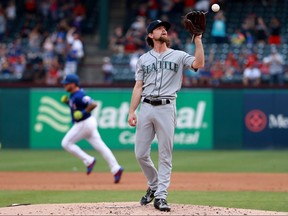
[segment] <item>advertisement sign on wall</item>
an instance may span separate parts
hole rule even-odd
[[[208,90],[194,90],[192,91],[184,91],[180,93],[177,99],[177,127],[175,131],[175,149],[212,149],[212,92]],[[67,105],[61,103],[60,98],[65,93],[61,90],[48,90],[36,89],[31,92],[31,111],[30,120],[31,124],[30,128],[31,148],[44,149],[57,149],[61,148],[61,141],[65,134],[71,126],[71,122],[70,111]],[[114,90],[86,90],[87,94],[97,101],[98,107],[93,111],[93,115],[97,118],[98,129],[105,143],[112,149],[134,149],[135,128],[130,127],[127,121],[130,101],[132,90]],[[79,142],[83,148],[92,148],[86,141]],[[152,148],[158,147],[156,138],[153,143]]]
[[[244,133],[244,148],[269,148],[288,147],[288,99],[288,93],[278,93],[271,91],[266,91],[261,93],[254,93],[250,92],[247,94],[245,94],[244,113],[244,120],[245,124]]]

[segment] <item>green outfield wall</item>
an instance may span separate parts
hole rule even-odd
[[[70,112],[68,106],[59,101],[64,92],[57,90],[52,90],[34,89],[30,95],[30,128],[31,148],[36,149],[56,149],[61,147],[61,140],[71,126],[70,119]],[[175,140],[174,149],[210,149],[213,147],[212,142],[212,94],[211,90],[200,90],[195,94],[190,91],[183,91],[179,97],[177,104],[177,127],[175,133]],[[98,90],[88,89],[87,94],[94,98],[98,104],[97,108],[93,113],[97,120],[98,125],[98,129],[105,143],[112,149],[134,149],[135,128],[129,126],[127,121],[129,108],[129,104],[131,96],[131,90],[116,89],[110,90]],[[87,149],[92,147],[85,141],[79,143]],[[157,148],[157,141],[156,138],[153,142],[152,148]]]
[[[216,149],[241,149],[243,141],[243,103],[243,91],[235,90],[219,90],[215,89],[213,94],[214,98],[213,103],[214,108],[213,112],[214,126],[213,125],[214,147]]]
[[[270,90],[222,89],[183,89],[178,93],[177,104],[177,126],[175,132],[174,149],[201,150],[217,149],[288,148],[287,136],[288,132],[288,90]],[[24,89],[0,88],[0,142],[2,148],[60,149],[62,139],[71,126],[70,112],[68,106],[60,102],[61,95],[66,94],[62,88],[36,88]],[[87,88],[85,92],[97,101],[98,107],[92,112],[98,123],[98,129],[103,139],[111,149],[134,149],[135,128],[130,127],[127,122],[128,112],[132,89],[105,89]],[[92,149],[86,141],[82,141],[78,143],[85,149]],[[157,149],[157,140],[155,139],[152,145],[152,149]]]
[[[2,148],[29,148],[29,142],[30,144],[29,135],[29,131],[30,131],[29,127],[30,105],[29,101],[30,93],[30,89],[24,89],[18,88],[20,89],[0,89],[0,142]]]

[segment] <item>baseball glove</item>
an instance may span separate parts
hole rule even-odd
[[[183,23],[185,28],[193,37],[196,36],[200,35],[204,33],[206,28],[206,20],[205,13],[200,11],[191,11],[185,15],[183,19]]]

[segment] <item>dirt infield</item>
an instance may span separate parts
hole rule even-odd
[[[163,213],[154,209],[153,205],[140,206],[138,202],[132,202],[124,203],[93,203],[71,204],[62,204],[28,205],[0,208],[0,215],[288,215],[288,213],[229,208],[225,208],[208,206],[184,205],[171,203],[172,211],[169,213]],[[53,172],[49,173],[29,172],[0,172],[0,190],[146,190],[146,182],[142,173],[124,173],[120,184],[113,184],[113,176],[109,173],[94,173],[89,176],[79,172],[71,173],[57,173]],[[288,192],[288,174],[246,173],[173,173],[170,189],[168,190],[189,191],[271,191]]]
[[[187,215],[191,216],[192,215],[288,215],[288,213],[282,212],[263,211],[255,210],[243,209],[229,208],[206,206],[193,205],[171,204],[172,212],[161,212],[155,209],[151,203],[146,206],[142,206],[137,202],[118,202],[116,203],[104,203],[62,204],[31,205],[10,207],[0,208],[0,215],[179,215],[183,216]]]

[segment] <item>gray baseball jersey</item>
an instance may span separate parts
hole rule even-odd
[[[169,49],[163,53],[159,54],[152,49],[152,50],[144,54],[140,57],[136,66],[136,71],[135,80],[143,80],[144,83],[143,88],[142,97],[158,97],[159,99],[163,98],[174,99],[177,97],[177,93],[181,88],[183,71],[185,67],[190,68],[192,64],[195,59],[195,57],[188,54],[182,51],[178,50]]]
[[[170,179],[172,168],[172,156],[174,137],[174,132],[176,124],[176,113],[175,98],[177,97],[177,93],[181,88],[183,71],[185,67],[190,67],[195,59],[196,58],[182,51],[170,49],[161,54],[156,52],[152,49],[152,50],[142,55],[138,60],[136,68],[135,79],[143,81],[142,102],[138,115],[135,145],[135,151],[136,157],[148,181],[148,185],[151,189],[156,191],[154,195],[157,199],[162,198],[166,199],[168,192],[168,188],[170,184]],[[157,136],[159,153],[159,158],[158,171],[155,167],[150,157],[151,143],[155,136]],[[157,99],[157,105],[152,103],[153,99]],[[160,102],[165,100],[165,103]]]

